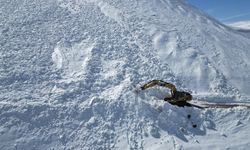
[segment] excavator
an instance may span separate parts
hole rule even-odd
[[[174,85],[170,83],[162,81],[163,80],[153,80],[149,82],[140,87],[139,88],[137,92],[138,92],[141,90],[145,90],[152,87],[157,86],[165,87],[166,88],[170,89],[170,95],[168,94],[164,99],[164,101],[166,101],[173,105],[176,105],[180,107],[185,107],[183,106],[191,107],[195,107],[200,109],[211,108],[227,108],[240,107],[244,107],[250,109],[250,105],[247,103],[214,103],[201,101],[200,104],[190,102],[192,99],[193,98],[191,94],[187,92],[183,91],[178,91]]]
[[[183,91],[178,91],[175,86],[176,85],[170,84],[172,83],[165,82],[161,80],[153,80],[149,82],[140,87],[141,90],[145,90],[149,88],[154,86],[158,86],[165,87],[170,89],[170,95],[167,95],[164,99],[164,101],[166,101],[173,105],[181,106],[182,107],[187,106],[191,106],[191,104],[186,101],[192,101],[192,95],[190,93]]]

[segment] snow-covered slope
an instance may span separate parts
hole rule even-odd
[[[219,109],[213,109],[201,110],[193,108],[179,108],[160,101],[164,94],[162,89],[155,88],[136,95],[132,90],[133,86],[137,86],[153,79],[161,79],[175,84],[178,89],[192,91],[196,100],[209,100],[215,102],[250,102],[250,39],[223,25],[181,0],[59,0],[55,1],[45,0],[30,1],[26,0],[0,1],[0,117],[0,149],[164,149],[212,149],[217,148],[222,149],[233,148],[246,149],[250,145],[249,138],[250,121],[249,110],[244,108],[236,108],[227,110]],[[191,114],[191,119],[187,119],[187,114]],[[228,143],[226,148],[222,142]],[[191,127],[195,124],[196,128]]]

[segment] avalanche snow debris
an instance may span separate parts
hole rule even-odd
[[[33,1],[23,0],[17,1],[0,1],[0,142],[0,149],[84,149],[88,150],[99,149],[223,149],[226,144],[229,149],[247,149],[249,144],[250,126],[250,110],[241,107],[230,109],[212,109],[202,110],[194,108],[181,108],[168,104],[160,99],[168,92],[160,88],[155,88],[136,95],[131,88],[142,84],[153,79],[161,79],[175,84],[177,88],[187,91],[192,91],[195,99],[213,102],[250,102],[250,50],[250,37],[240,31],[236,31],[222,24],[181,0],[54,0],[37,0]],[[187,115],[191,116],[188,120]]]

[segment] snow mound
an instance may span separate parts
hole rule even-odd
[[[167,92],[162,89],[154,88],[143,92],[138,95],[133,92],[133,88],[153,79],[159,79],[174,83],[179,90],[193,91],[194,99],[218,102],[250,102],[250,96],[250,50],[250,39],[236,31],[223,25],[181,0],[84,0],[28,1],[20,1],[0,2],[0,104],[0,149],[161,149],[165,148],[174,149],[207,149],[224,148],[223,142],[226,140],[228,148],[237,148],[244,149],[250,144],[248,140],[250,125],[249,110],[240,107],[227,110],[219,109],[200,110],[195,108],[180,108],[161,101]],[[190,119],[186,119],[188,115],[192,115]],[[206,140],[209,138],[217,140]]]

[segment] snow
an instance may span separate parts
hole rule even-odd
[[[59,46],[55,47],[54,51],[52,54],[52,59],[54,63],[56,66],[56,68],[60,70],[60,69],[64,71],[64,76],[65,80],[75,80],[73,81],[81,80],[81,77],[84,76],[86,68],[91,57],[91,52],[94,47],[94,43],[90,43],[92,42],[87,40],[85,41],[81,41],[81,43],[73,45],[72,47],[65,47]]]
[[[249,31],[250,27],[250,21],[237,21],[239,22],[235,22],[228,24],[229,26],[241,29],[248,29]]]
[[[225,109],[213,108],[209,109],[187,108],[180,108],[162,101],[168,90],[156,87],[136,94],[133,89],[153,79],[160,79],[175,84],[177,89],[192,92],[195,101],[250,103],[250,39],[248,35],[230,28],[222,24],[181,0],[59,0],[13,1],[0,1],[0,128],[0,149],[146,149],[247,149],[250,145],[249,139],[250,131],[250,111],[244,107]],[[190,113],[191,119],[186,118]]]

